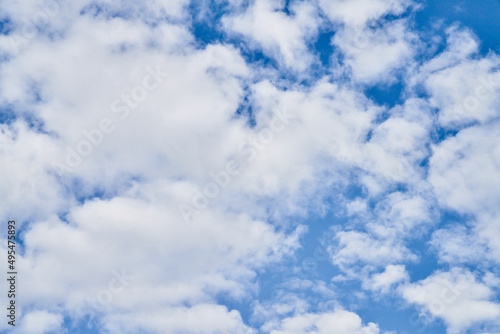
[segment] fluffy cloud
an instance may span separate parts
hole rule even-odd
[[[395,75],[400,68],[411,63],[412,57],[416,50],[417,36],[410,32],[407,27],[408,23],[404,20],[394,21],[388,23],[379,28],[357,27],[346,26],[336,34],[332,40],[332,44],[339,48],[343,56],[343,65],[346,65],[350,70],[353,80],[357,82],[370,84],[379,83],[390,83],[395,81]]]
[[[442,203],[462,213],[474,213],[489,212],[498,207],[498,198],[495,194],[495,189],[500,183],[500,175],[497,168],[499,155],[498,150],[497,140],[500,129],[495,123],[487,126],[475,126],[461,131],[454,137],[448,139],[436,147],[430,162],[431,170],[429,178],[436,190]],[[482,172],[478,173],[478,167]]]
[[[308,51],[307,44],[307,39],[315,35],[318,28],[318,15],[314,6],[308,2],[292,2],[290,10],[294,16],[290,16],[283,12],[284,2],[280,0],[255,0],[243,13],[239,13],[232,16],[225,17],[223,21],[224,27],[229,32],[242,34],[250,40],[251,44],[255,44],[260,47],[271,57],[275,58],[279,63],[296,70],[305,70],[312,61],[311,55]]]
[[[409,1],[283,1],[273,0],[204,2],[200,6],[209,11],[214,7],[224,10],[210,26],[224,41],[200,44],[188,1],[78,1],[57,1],[51,11],[43,1],[4,4],[5,30],[0,36],[0,105],[2,112],[0,130],[0,188],[0,219],[18,219],[22,250],[17,259],[23,282],[20,298],[20,332],[35,333],[64,331],[66,320],[77,323],[87,317],[99,332],[254,333],[259,330],[277,334],[297,333],[378,334],[383,325],[365,324],[357,314],[343,309],[337,283],[341,278],[358,279],[360,289],[352,294],[356,298],[371,290],[374,295],[397,291],[410,304],[446,322],[451,333],[476,325],[488,324],[500,316],[500,308],[494,300],[499,278],[491,267],[500,252],[498,196],[494,190],[500,188],[498,137],[498,55],[478,55],[478,42],[470,31],[455,26],[448,29],[446,49],[427,60],[417,59],[425,45],[404,13],[419,7]],[[310,239],[318,235],[332,261],[307,278],[275,283],[273,268],[308,253]],[[442,264],[481,264],[482,277],[465,270],[438,271],[418,283],[408,283],[413,274],[408,265],[424,256],[411,242],[426,243],[428,237]],[[390,85],[401,79],[403,103],[392,107],[378,105],[364,93],[367,87]],[[324,76],[312,77],[319,64],[314,44],[324,31],[331,35],[331,62],[324,70]],[[434,232],[444,209],[463,215],[469,226],[444,225]],[[260,319],[254,322],[233,306],[249,302]],[[269,277],[271,285],[287,292],[261,301]],[[268,64],[248,57],[249,50],[260,51],[273,60]],[[49,19],[35,22],[36,29],[28,33],[26,21],[40,20],[44,14]],[[465,102],[478,105],[456,114],[455,110]],[[448,129],[456,132],[436,139],[436,134]]]
[[[374,274],[369,281],[364,282],[364,286],[370,290],[379,291],[386,293],[389,291],[390,287],[396,284],[409,279],[409,276],[406,270],[404,265],[388,265],[383,272],[378,274]]]
[[[492,321],[497,320],[500,315],[500,305],[491,300],[494,291],[488,286],[476,278],[474,274],[467,270],[457,268],[453,268],[450,272],[438,272],[419,282],[407,285],[401,288],[401,292],[403,296],[408,302],[416,304],[422,307],[425,312],[429,312],[431,316],[442,318],[448,326],[448,333],[460,333],[475,324],[487,321]]]
[[[328,333],[337,334],[379,334],[380,332],[378,326],[372,322],[364,326],[361,319],[357,314],[340,309],[334,311],[316,314],[317,313],[309,313],[297,315],[289,318],[285,318],[279,326],[279,328],[270,331],[271,334],[298,334],[302,333],[315,334],[324,334]]]
[[[500,87],[500,74],[498,67],[500,60],[496,54],[490,54],[485,57],[477,57],[478,49],[478,43],[470,31],[456,27],[447,30],[447,48],[440,54],[421,67],[418,74],[410,80],[419,81],[430,95],[430,102],[432,106],[439,109],[439,121],[442,126],[456,128],[474,122],[484,123],[499,116],[497,109]]]
[[[57,157],[57,145],[55,140],[49,136],[31,131],[25,122],[17,121],[8,126],[4,124],[0,125],[0,162],[2,166],[2,175],[0,182],[1,188],[7,190],[0,195],[1,200],[0,209],[0,217],[3,221],[16,217],[21,222],[50,216],[53,212],[65,209],[68,204],[63,199],[65,192],[54,176],[47,173],[46,167]],[[19,205],[26,206],[21,211]]]
[[[18,263],[27,277],[26,295],[20,298],[25,305],[46,305],[50,308],[62,304],[76,312],[88,312],[88,307],[110,311],[135,309],[140,305],[151,307],[166,305],[174,306],[211,300],[212,293],[226,293],[237,299],[246,295],[249,282],[255,274],[250,268],[259,268],[273,258],[277,260],[297,246],[297,234],[290,239],[276,232],[264,222],[257,222],[243,216],[237,217],[208,211],[190,224],[185,224],[175,207],[161,208],[152,203],[129,198],[115,198],[109,201],[96,200],[74,209],[68,217],[68,224],[55,219],[34,225],[25,235],[26,245],[26,255]],[[125,273],[121,276],[130,277],[131,282],[113,297],[112,301],[100,302],[100,293],[106,289],[115,272]],[[65,270],[77,261],[80,268],[70,271]],[[34,282],[44,282],[42,289]],[[93,258],[92,263],[84,260],[89,257]],[[87,271],[93,273],[91,277],[86,276]],[[161,259],[169,259],[165,264]]]
[[[384,263],[397,262],[409,259],[413,261],[416,257],[403,245],[390,238],[373,238],[368,234],[355,231],[340,231],[335,236],[337,244],[329,248],[333,263],[348,271],[349,267],[359,262],[382,266]]]
[[[471,253],[482,249],[474,245],[481,245],[482,240],[486,240],[494,259],[498,258],[500,241],[500,236],[497,225],[495,222],[500,213],[498,198],[493,190],[500,185],[500,175],[498,171],[499,157],[497,141],[500,127],[495,123],[487,125],[470,127],[461,131],[454,137],[447,140],[435,147],[433,156],[430,162],[430,175],[429,179],[434,187],[440,202],[444,205],[464,214],[473,215],[474,235],[480,236],[477,241],[467,242],[470,249],[462,251],[469,252],[471,256],[480,256],[480,253]]]
[[[432,236],[431,244],[437,249],[440,260],[449,263],[475,263],[480,262],[485,259],[489,258],[486,245],[486,240],[482,240],[474,231],[470,231],[464,226],[457,225],[446,229],[441,229],[434,232]]]
[[[335,0],[331,1],[327,0],[320,0],[319,3],[324,12],[332,21],[345,23],[349,25],[360,26],[364,25],[371,20],[376,20],[385,15],[390,14],[399,15],[403,13],[413,2],[409,0],[391,0],[387,1],[377,0],[373,1],[365,0]]]
[[[225,307],[219,305],[207,304],[199,304],[190,308],[181,307],[157,310],[153,312],[134,312],[123,314],[110,315],[103,319],[103,327],[107,333],[142,333],[146,331],[154,333],[158,332],[181,333],[209,333],[218,334],[224,332],[243,334],[254,334],[256,332],[243,324],[240,316],[238,312],[234,310],[229,312]]]
[[[22,325],[18,328],[17,332],[20,333],[33,334],[56,333],[63,333],[62,325],[63,321],[63,317],[59,314],[51,313],[44,311],[34,311],[24,315]]]

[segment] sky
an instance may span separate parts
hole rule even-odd
[[[17,269],[16,326],[9,325],[4,314],[0,333],[39,334],[45,333],[290,334],[500,334],[500,27],[500,0],[197,0],[48,0],[0,1],[0,7],[0,204],[2,271],[7,274],[7,221],[17,221],[16,263]],[[3,279],[1,305],[8,305],[7,282]]]

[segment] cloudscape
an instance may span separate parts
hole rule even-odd
[[[500,0],[38,0],[0,1],[0,197],[2,294],[0,333],[27,334],[59,333],[278,334],[499,334],[500,324]]]

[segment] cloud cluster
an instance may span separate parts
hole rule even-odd
[[[284,1],[272,0],[203,2],[202,8],[218,19],[206,26],[221,36],[207,43],[194,26],[207,17],[193,11],[190,1],[78,1],[47,0],[2,4],[7,29],[0,36],[0,159],[1,171],[0,220],[16,219],[20,225],[18,265],[23,278],[18,328],[12,333],[56,333],[86,321],[99,333],[295,333],[380,334],[393,328],[363,320],[336,291],[346,282],[360,283],[354,297],[397,298],[432,318],[442,318],[451,334],[486,324],[496,331],[500,312],[497,296],[499,274],[493,267],[500,257],[499,198],[500,176],[499,75],[497,54],[479,55],[477,38],[468,30],[454,24],[446,30],[446,45],[430,57],[427,45],[407,14],[420,10],[420,5],[409,0],[373,1]],[[325,279],[311,269],[308,277],[270,283],[290,292],[272,301],[261,300],[273,270],[307,251],[306,236],[319,230],[326,260],[321,265],[332,271]],[[378,104],[366,90],[391,86],[401,84],[400,104]],[[444,268],[415,281],[411,267],[428,255],[427,248]],[[321,66],[315,44],[326,30],[329,62]],[[443,221],[442,216],[452,210],[458,221]],[[250,310],[238,310],[237,303],[248,304]],[[262,314],[258,322],[244,313]],[[303,296],[309,290],[323,299]]]
[[[464,328],[467,328],[476,323],[487,320],[492,321],[497,321],[500,314],[500,304],[494,302],[490,300],[493,294],[491,287],[477,279],[470,271],[454,268],[448,272],[438,272],[418,283],[406,285],[402,289],[402,295],[409,302],[422,306],[425,311],[430,313],[431,316],[443,318],[448,326],[448,333],[462,333]]]

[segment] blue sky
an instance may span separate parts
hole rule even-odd
[[[1,220],[15,219],[18,223],[18,269],[20,279],[16,327],[0,322],[1,333],[344,334],[500,334],[500,149],[500,42],[500,1],[326,0],[210,0],[92,1],[34,0],[21,3],[2,3],[0,18],[0,152]]]

